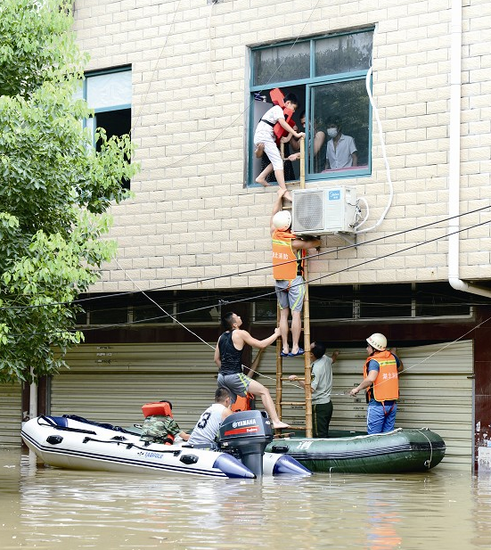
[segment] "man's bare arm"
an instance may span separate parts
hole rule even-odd
[[[261,348],[265,348],[271,344],[276,341],[280,334],[280,330],[277,326],[274,331],[273,335],[263,340],[259,340],[251,336],[247,331],[243,330],[239,330],[237,335],[242,341],[242,342],[247,344],[253,347],[261,349]]]

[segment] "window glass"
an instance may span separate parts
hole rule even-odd
[[[270,300],[259,300],[255,301],[255,321],[271,321],[276,322],[277,316],[277,304],[275,298],[271,298]]]
[[[364,285],[360,287],[359,295],[360,303],[360,318],[378,318],[401,317],[411,317],[412,313],[412,296],[410,284],[396,284],[392,285]]]
[[[300,164],[304,162],[306,181],[319,180],[323,178],[337,178],[349,175],[369,175],[371,170],[370,143],[370,104],[366,86],[366,77],[371,64],[373,29],[346,34],[318,37],[279,46],[263,47],[251,51],[252,70],[249,155],[248,184],[268,186],[282,179],[286,182],[300,180]],[[280,113],[273,116],[271,109],[276,105],[282,105],[273,92],[279,89],[281,97],[294,92],[298,100],[297,108],[290,123],[295,132],[307,132],[303,158],[299,152],[301,143],[292,136],[292,132],[285,132],[281,141]],[[341,126],[342,142],[329,135],[327,125],[331,124],[331,135],[336,123]],[[258,143],[263,143],[266,154],[257,148]],[[271,128],[265,127],[264,119],[268,119]]]
[[[108,138],[129,134],[131,130],[131,109],[132,93],[131,70],[127,69],[100,74],[87,75],[84,89],[86,102],[95,111],[95,116],[85,121],[95,140],[96,128],[103,128]],[[130,190],[130,180],[122,179],[121,186]],[[93,141],[96,151],[100,151],[101,143]]]
[[[111,297],[104,295],[102,295],[96,299],[91,300],[81,303],[81,305],[87,313],[90,324],[96,325],[109,324],[114,324],[119,325],[128,323],[128,312],[126,304],[117,296],[115,297]],[[98,295],[92,295],[93,297]]]
[[[428,284],[420,284],[416,285],[416,314],[418,317],[437,316],[443,316],[470,315],[470,306],[474,299],[465,293],[455,291],[448,285],[444,285],[436,283],[430,283]]]
[[[317,173],[325,171],[330,172],[342,170],[357,169],[368,166],[369,156],[369,100],[364,79],[336,82],[312,88],[311,110],[313,122],[310,126],[311,135],[307,148],[309,156],[309,172]],[[318,141],[317,152],[310,144],[313,138]]]
[[[310,316],[312,320],[343,319],[353,319],[353,286],[330,286],[324,287],[310,286],[309,291],[309,298]]]
[[[195,323],[210,322],[219,323],[220,319],[220,312],[216,305],[216,296],[211,292],[188,292],[182,291],[179,296],[179,301],[177,305],[177,319],[183,323]]]
[[[95,119],[91,119],[93,127],[103,128],[106,132],[107,137],[110,138],[113,136],[120,136],[131,133],[131,109],[120,109],[122,110],[106,111],[96,113]],[[123,178],[121,183],[124,189],[130,189],[130,180]],[[95,145],[97,151],[100,151],[101,145],[98,141]]]
[[[264,85],[273,82],[282,82],[308,78],[310,74],[310,42],[303,42],[294,44],[279,46],[253,51],[254,85]]]
[[[367,69],[371,65],[372,47],[372,31],[368,32],[330,37],[315,41],[315,76],[331,75],[356,71]]]
[[[131,105],[132,97],[131,72],[127,70],[92,76],[87,76],[87,101],[90,107],[94,109],[105,109]]]

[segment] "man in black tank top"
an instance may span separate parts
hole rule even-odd
[[[220,373],[226,375],[240,373],[242,372],[242,357],[243,349],[239,350],[235,348],[233,341],[233,335],[234,329],[233,329],[222,334],[218,342],[221,366],[220,367]]]
[[[222,324],[226,331],[220,337],[216,346],[214,360],[219,368],[218,381],[218,387],[225,387],[230,393],[234,403],[237,396],[245,396],[250,393],[261,398],[263,405],[271,420],[274,429],[288,428],[290,426],[280,420],[276,411],[275,406],[268,389],[261,384],[242,373],[242,364],[241,360],[244,346],[247,344],[256,348],[265,348],[277,340],[280,334],[279,328],[275,328],[274,334],[263,340],[258,340],[252,337],[247,331],[240,329],[242,322],[241,317],[230,311],[222,318]]]

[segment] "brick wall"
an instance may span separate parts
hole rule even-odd
[[[379,111],[394,190],[393,203],[384,221],[375,230],[358,236],[356,248],[346,248],[344,242],[326,240],[326,248],[332,251],[310,263],[310,274],[322,284],[342,284],[384,282],[438,281],[447,279],[447,241],[443,239],[397,253],[401,249],[447,234],[447,223],[391,237],[394,232],[406,231],[448,216],[448,182],[451,16],[451,0],[392,1],[300,0],[221,0],[213,6],[205,0],[75,0],[75,27],[81,48],[92,54],[88,69],[102,69],[131,63],[133,86],[132,127],[142,172],[132,181],[135,198],[113,208],[114,226],[111,235],[119,241],[118,263],[114,262],[104,272],[103,280],[94,290],[113,291],[148,288],[217,277],[185,288],[217,288],[272,285],[270,269],[254,270],[270,265],[269,218],[276,188],[244,188],[248,67],[248,46],[374,25],[373,94]],[[463,1],[461,165],[461,213],[489,204],[491,141],[491,58],[488,33],[491,26],[491,4],[486,0]],[[387,174],[377,124],[373,119],[371,177],[342,180],[367,199],[371,210],[368,225],[374,225],[388,202]],[[461,235],[461,278],[479,279],[491,278],[491,237],[488,223]],[[463,217],[463,227],[487,220],[489,212]]]

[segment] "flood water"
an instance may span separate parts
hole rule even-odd
[[[273,549],[288,550],[311,549],[365,549],[369,550],[420,549],[470,550],[491,548],[491,478],[487,475],[473,476],[470,472],[446,467],[443,463],[427,473],[384,476],[333,474],[317,474],[308,478],[265,478],[261,480],[226,480],[177,475],[161,477],[69,471],[46,468],[36,464],[36,458],[26,451],[0,449],[0,549],[105,549],[185,549],[194,550]]]

